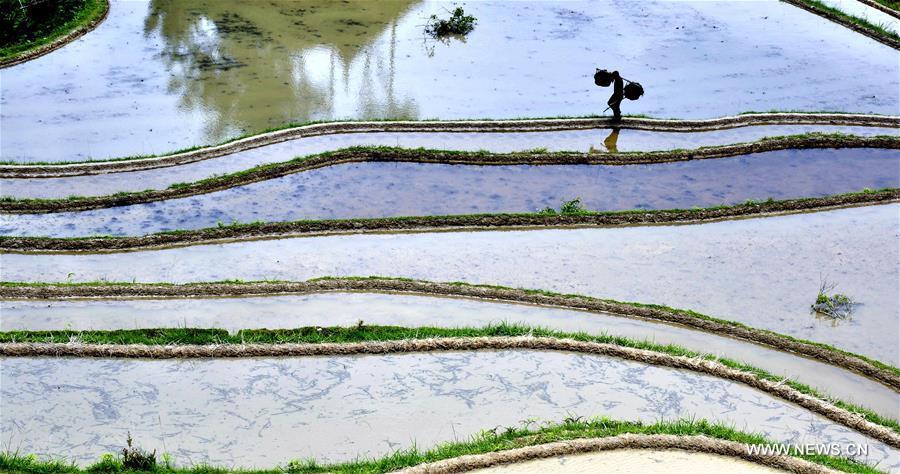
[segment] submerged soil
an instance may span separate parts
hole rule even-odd
[[[779,442],[868,443],[870,462],[893,463],[898,451],[794,404],[741,384],[706,375],[603,356],[536,351],[504,350],[353,356],[175,360],[124,360],[60,358],[4,358],[0,367],[2,409],[0,420],[4,435],[15,438],[23,452],[46,454],[63,452],[80,464],[94,461],[102,452],[114,452],[121,448],[129,430],[142,447],[172,453],[175,463],[208,463],[233,466],[282,466],[286,459],[314,458],[322,462],[338,462],[363,457],[378,457],[413,444],[426,449],[440,442],[463,439],[489,426],[519,426],[524,414],[542,421],[602,414],[615,418],[648,421],[690,417],[733,424]],[[297,444],[297,429],[308,434]]]

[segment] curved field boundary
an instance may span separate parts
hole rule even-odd
[[[880,11],[898,19],[900,19],[900,12],[876,1],[872,0],[857,0],[857,1]]]
[[[197,162],[267,145],[305,137],[349,133],[392,132],[516,132],[576,130],[613,127],[629,129],[682,132],[709,131],[757,125],[828,125],[900,128],[900,117],[875,115],[836,113],[754,113],[712,119],[690,120],[678,120],[625,117],[618,123],[613,123],[610,118],[573,118],[506,120],[421,121],[336,122],[304,125],[238,139],[218,145],[161,156],[139,157],[71,163],[28,165],[30,164],[0,164],[0,178],[27,178],[58,177],[144,170]]]
[[[329,278],[298,282],[270,282],[179,284],[20,284],[12,283],[0,285],[0,298],[13,299],[107,298],[260,296],[337,291],[392,292],[434,296],[465,297],[488,301],[533,304],[593,312],[610,313],[649,320],[676,324],[719,335],[725,335],[776,349],[801,355],[864,375],[900,392],[900,371],[881,363],[828,346],[800,340],[773,332],[749,327],[739,323],[714,318],[697,313],[658,306],[619,302],[577,295],[564,295],[539,291],[490,286],[373,277],[369,278]]]
[[[900,41],[896,37],[890,36],[874,28],[872,24],[866,20],[846,14],[835,8],[828,8],[816,1],[802,0],[781,0],[783,1],[829,20],[840,25],[873,39],[896,50],[900,50]],[[858,22],[851,20],[851,18],[857,20]]]
[[[701,447],[695,445],[693,439],[720,440],[733,443],[747,451],[747,447],[773,445],[771,441],[757,435],[736,431],[731,427],[702,420],[681,420],[657,422],[651,425],[596,417],[585,421],[569,418],[562,423],[545,425],[538,429],[508,427],[505,431],[485,430],[465,441],[453,441],[440,444],[427,451],[421,451],[414,446],[396,451],[382,458],[357,460],[338,464],[320,464],[311,460],[300,466],[288,465],[292,472],[369,472],[373,473],[394,472],[403,469],[417,469],[445,461],[452,463],[457,459],[469,459],[473,456],[507,452],[529,447],[540,448],[563,442],[573,448],[572,454],[581,452],[578,443],[589,443],[595,440],[621,438],[625,449],[639,449],[641,442],[626,439],[632,437],[652,443],[647,449],[661,449],[670,443],[663,438],[651,442],[650,438],[670,436],[677,438],[671,441],[672,449],[701,451]],[[0,452],[0,467],[25,472],[95,472],[97,467],[109,468],[109,464],[103,461],[83,469],[61,461],[43,461],[32,456]],[[805,458],[815,466],[836,471],[792,471],[797,472],[833,472],[878,473],[883,472],[868,464],[842,457],[828,455],[806,456],[793,451],[775,456]],[[200,468],[225,473],[247,473],[247,470],[204,466]],[[286,469],[281,466],[272,472],[280,472]],[[588,451],[597,451],[599,447],[592,446]]]
[[[285,357],[323,356],[370,354],[388,354],[445,351],[518,350],[559,351],[608,356],[659,366],[687,370],[741,383],[804,408],[895,448],[900,448],[900,433],[826,401],[803,393],[783,383],[763,379],[752,373],[732,368],[711,360],[670,355],[658,352],[603,343],[544,337],[463,337],[348,343],[317,343],[191,345],[120,345],[68,343],[0,343],[0,357],[76,357],[178,359],[189,358]]]
[[[104,8],[101,14],[87,23],[76,28],[51,42],[23,52],[11,57],[0,60],[0,69],[11,67],[37,58],[58,49],[88,33],[94,29],[108,17],[110,6],[109,1],[105,0],[101,0],[104,5]]]
[[[111,237],[106,236],[69,238],[0,236],[0,252],[111,252],[145,250],[192,245],[201,245],[245,240],[373,233],[465,231],[572,227],[609,227],[643,225],[694,224],[741,218],[766,217],[803,212],[820,211],[864,205],[886,204],[900,201],[900,187],[882,190],[836,195],[819,198],[804,198],[778,201],[750,202],[742,204],[702,209],[676,209],[672,210],[589,212],[571,215],[534,213],[524,214],[494,214],[319,220],[241,224],[186,231],[172,231],[139,236]]]
[[[479,454],[467,455],[419,465],[397,471],[398,474],[444,474],[459,473],[501,465],[568,455],[584,454],[593,452],[631,449],[678,450],[711,454],[741,459],[758,464],[795,473],[816,474],[840,472],[793,456],[750,453],[746,444],[728,440],[717,439],[699,435],[672,435],[658,434],[648,435],[627,433],[622,435],[603,438],[576,439]]]
[[[488,166],[517,165],[604,165],[623,166],[641,164],[655,164],[719,158],[778,150],[804,148],[871,148],[900,149],[900,137],[812,136],[765,139],[748,143],[687,150],[617,154],[518,152],[514,153],[465,152],[374,147],[350,148],[303,157],[285,162],[258,166],[248,170],[163,189],[98,196],[49,199],[8,199],[0,201],[0,213],[49,213],[81,211],[124,206],[182,198],[216,192],[317,169],[351,163],[372,162],[407,162],[429,164],[454,164]]]

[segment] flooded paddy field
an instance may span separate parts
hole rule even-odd
[[[292,159],[355,146],[382,146],[463,151],[486,151],[501,153],[541,150],[561,152],[655,151],[704,147],[756,141],[765,137],[795,135],[807,133],[840,133],[858,136],[900,136],[900,128],[813,125],[779,125],[775,126],[748,126],[739,128],[701,132],[676,132],[621,129],[616,135],[611,129],[598,129],[540,132],[488,132],[480,133],[382,132],[354,133],[305,137],[263,146],[197,162],[148,170],[94,175],[31,179],[15,178],[0,179],[0,195],[21,198],[56,198],[74,195],[92,196],[166,188],[173,184],[192,182],[218,175],[243,171],[259,165],[284,162]]]
[[[0,331],[226,328],[234,345],[132,347],[134,359],[74,336],[67,345],[4,344],[0,362],[0,463],[20,454],[89,465],[105,453],[121,453],[127,440],[183,467],[206,463],[236,469],[284,467],[291,460],[342,462],[468,439],[484,430],[604,417],[628,421],[705,420],[781,443],[866,445],[869,454],[844,453],[889,472],[900,472],[900,453],[891,421],[900,419],[896,374],[879,363],[900,366],[900,201],[883,204],[681,225],[534,227],[489,230],[375,232],[347,222],[353,232],[196,243],[152,250],[42,253],[33,247],[0,255],[0,283],[179,283],[229,281],[228,285],[176,288],[166,286],[84,287],[82,295],[111,294],[110,298],[80,299],[18,287],[5,294],[64,298],[0,300]],[[6,171],[0,187],[6,209],[47,210],[9,199],[55,199],[168,189],[167,200],[75,212],[0,215],[0,236],[134,236],[236,223],[489,213],[532,213],[577,199],[585,210],[600,211],[684,209],[823,196],[900,186],[900,152],[891,141],[853,137],[900,136],[900,63],[895,40],[870,36],[785,2],[569,0],[477,1],[462,5],[478,22],[472,34],[437,41],[422,31],[431,14],[445,17],[452,3],[436,0],[270,0],[266,2],[205,0],[110,0],[110,16],[89,33],[44,56],[2,70],[0,89],[0,159]],[[503,153],[564,151],[627,159],[626,152],[697,149],[814,132],[849,136],[777,141],[779,147],[845,146],[765,151],[724,158],[644,165],[461,165],[394,162],[343,163],[191,196],[188,183],[360,145]],[[480,328],[512,324],[676,346],[758,367],[776,377],[741,379],[748,372],[709,369],[714,364],[627,349],[608,357],[612,346],[532,337],[546,332],[504,327],[494,332],[527,337],[425,341],[422,327]],[[654,450],[565,455],[501,468],[547,472],[610,465],[632,472],[654,468],[717,471],[765,468],[712,455]],[[609,90],[593,85],[597,67],[617,70],[646,89],[641,101],[625,101],[623,114],[664,119],[721,118],[704,124],[630,118],[621,125],[661,130],[611,129],[607,120],[505,123],[337,124],[295,129],[310,122],[452,120],[604,116]],[[243,329],[291,329],[338,325],[334,336],[413,339],[310,349],[272,357],[290,346],[245,345]],[[520,291],[517,287],[679,308],[752,326],[694,321],[674,310]],[[897,32],[898,20],[856,0],[821,1]],[[831,318],[810,310],[822,292],[849,296],[847,317]],[[758,329],[834,346],[878,362],[830,352]],[[170,154],[189,148],[188,154],[130,164],[82,162]],[[291,284],[318,277],[362,277],[374,275],[425,280],[327,280]],[[795,381],[836,400],[810,400]],[[306,350],[333,350],[341,355],[304,356]],[[45,245],[47,241],[5,239],[15,245]],[[201,148],[252,135],[225,148]],[[502,285],[505,289],[430,282]],[[741,115],[777,110],[802,114]],[[754,337],[784,349],[748,343]],[[866,203],[890,196],[866,193]],[[253,293],[246,297],[196,296]]]
[[[483,166],[378,162],[342,164],[298,173],[202,195],[148,203],[86,211],[39,214],[0,214],[0,235],[68,237],[99,235],[136,236],[171,230],[190,230],[214,227],[221,224],[305,220],[467,214],[536,212],[578,198],[586,210],[603,211],[678,209],[740,204],[748,200],[781,200],[808,197],[818,197],[870,189],[900,187],[900,154],[898,150],[848,149],[781,150],[737,157],[645,165],[609,166],[605,165]]]
[[[900,467],[898,451],[798,407],[739,384],[698,374],[600,356],[534,351],[489,351],[390,355],[176,361],[91,359],[7,358],[0,360],[0,395],[4,407],[0,419],[3,441],[38,456],[65,456],[82,464],[94,461],[101,452],[114,452],[122,446],[128,431],[143,447],[171,453],[178,464],[202,463],[245,467],[282,465],[291,459],[313,458],[322,461],[343,461],[366,456],[380,456],[414,444],[423,449],[444,441],[464,439],[484,428],[521,425],[527,418],[557,421],[567,416],[598,415],[649,422],[689,417],[733,424],[735,428],[760,433],[777,442],[862,443],[870,445],[867,460],[889,470]]]
[[[565,332],[614,335],[641,341],[646,340],[663,345],[674,344],[694,351],[716,355],[749,364],[777,375],[792,378],[845,401],[869,408],[883,414],[900,418],[896,392],[879,383],[844,369],[755,344],[679,326],[609,314],[518,304],[501,303],[460,298],[354,292],[243,298],[138,299],[128,300],[18,300],[0,301],[0,331],[87,330],[106,330],[152,328],[222,328],[234,332],[243,329],[285,329],[314,326],[352,326],[361,320],[370,325],[387,325],[409,327],[477,327],[505,323],[548,328]]]
[[[336,119],[501,118],[600,114],[606,105],[606,90],[599,91],[590,80],[598,61],[629,70],[627,78],[640,81],[653,99],[629,103],[626,112],[661,117],[713,117],[757,110],[834,110],[888,114],[897,114],[898,63],[893,49],[821,17],[782,2],[588,2],[521,2],[513,10],[504,2],[477,2],[467,6],[480,25],[463,41],[434,42],[422,37],[422,24],[431,13],[444,14],[445,3],[402,1],[306,2],[302,8],[287,0],[258,3],[174,0],[112,1],[109,16],[96,30],[50,55],[4,70],[0,98],[3,141],[0,147],[2,159],[25,162],[117,157],[164,152],[206,144],[284,124]]]
[[[113,254],[4,254],[3,279],[9,281],[86,282],[99,280],[178,283],[228,280],[303,280],[316,277],[384,275],[438,281],[458,281],[540,289],[646,303],[655,303],[686,309],[832,345],[898,366],[898,305],[897,203],[812,213],[691,225],[506,231],[351,235],[240,242]],[[850,319],[837,321],[814,316],[809,310],[824,279],[835,284],[837,290],[858,302]]]

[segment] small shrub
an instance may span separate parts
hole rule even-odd
[[[155,469],[157,463],[156,458],[156,451],[148,452],[133,446],[133,441],[129,432],[127,440],[127,446],[122,449],[122,464],[124,468],[139,471],[150,471]]]
[[[542,210],[537,212],[538,215],[550,216],[565,215],[582,215],[591,213],[583,207],[580,198],[568,201],[564,201],[558,211],[551,207],[547,207]]]
[[[462,7],[458,7],[453,10],[452,16],[448,19],[440,19],[435,15],[431,15],[426,26],[426,33],[432,36],[440,38],[452,34],[465,35],[471,32],[474,28],[477,20],[474,16],[466,15]]]
[[[564,202],[560,208],[559,213],[563,215],[575,215],[584,214],[588,211],[583,207],[579,197],[575,199],[570,201]]]
[[[828,294],[834,290],[835,285],[823,279],[815,301],[811,308],[815,313],[823,315],[832,319],[848,319],[852,314],[855,303],[850,297],[838,293]]]

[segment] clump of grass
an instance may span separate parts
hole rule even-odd
[[[149,452],[133,445],[133,440],[129,432],[126,443],[128,445],[122,449],[122,465],[126,470],[143,471],[151,471],[155,469],[157,464],[156,455],[156,451]]]
[[[538,212],[538,214],[551,216],[560,215],[583,215],[592,214],[592,212],[585,208],[579,198],[576,199],[568,201],[564,201],[561,205],[558,211],[554,208],[548,207]]]
[[[837,320],[849,319],[851,316],[856,303],[848,296],[840,293],[833,293],[836,286],[835,284],[823,279],[815,301],[811,308],[815,313]]]
[[[452,34],[464,36],[473,31],[477,21],[475,17],[470,15],[466,15],[462,7],[456,7],[449,19],[440,19],[435,15],[431,15],[425,28],[426,33],[434,37],[439,38],[447,36]]]
[[[900,2],[892,0],[874,0],[878,3],[886,7],[891,9],[900,11]]]
[[[83,470],[74,465],[63,465],[39,461],[33,457],[0,452],[0,471],[41,473],[58,472],[74,473],[93,472],[119,473],[138,472],[153,472],[163,474],[188,474],[237,473],[241,474],[385,473],[426,463],[463,456],[502,451],[555,442],[591,438],[606,438],[625,434],[654,435],[702,436],[750,445],[773,444],[760,434],[738,431],[732,426],[691,419],[665,421],[649,424],[598,417],[585,420],[579,416],[570,416],[562,423],[526,421],[519,426],[507,426],[484,430],[468,439],[442,443],[428,450],[421,450],[415,446],[397,451],[380,458],[363,458],[339,464],[320,464],[312,459],[292,461],[276,469],[252,470],[229,469],[203,465],[181,468],[167,465],[144,471],[124,468],[113,456],[106,456],[98,462]],[[849,459],[824,455],[804,455],[792,450],[786,454],[843,472],[867,474],[881,472],[877,468]],[[58,467],[63,470],[52,470]]]
[[[833,6],[824,3],[818,0],[798,0],[815,9],[833,15],[838,18],[855,25],[881,38],[895,42],[900,41],[900,34],[890,29],[888,25],[883,23],[874,24],[867,19],[858,17],[847,13]]]
[[[575,199],[563,203],[560,209],[560,214],[565,215],[580,215],[589,213],[590,211],[583,207],[582,203],[579,197]]]
[[[88,467],[87,472],[94,474],[109,474],[122,472],[123,468],[121,461],[115,455],[107,453],[101,456],[100,460]],[[71,472],[78,472],[76,469]]]

